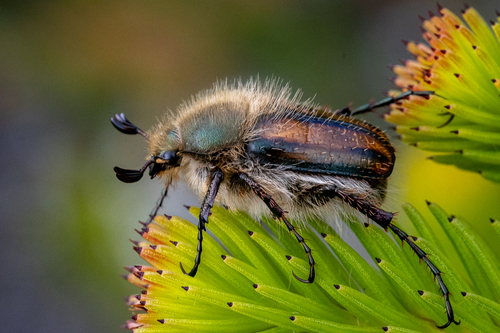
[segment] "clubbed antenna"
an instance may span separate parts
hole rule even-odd
[[[125,134],[133,135],[137,134],[141,135],[147,139],[147,134],[128,120],[123,113],[119,113],[121,114],[115,114],[115,116],[111,118],[111,122],[116,129]]]
[[[143,174],[147,168],[147,167],[153,163],[153,161],[149,161],[139,170],[132,170],[124,169],[117,167],[114,168],[117,178],[121,181],[125,183],[131,183],[139,181],[142,178]]]

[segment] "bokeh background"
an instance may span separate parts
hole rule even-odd
[[[436,11],[435,1],[367,0],[333,1],[129,1],[0,1],[0,252],[0,287],[0,329],[5,332],[117,332],[130,314],[122,298],[138,290],[119,277],[125,266],[141,263],[128,238],[137,239],[138,220],[145,220],[161,192],[161,183],[146,179],[131,185],[121,183],[114,176],[113,167],[139,168],[145,159],[145,142],[140,136],[125,136],[112,128],[109,119],[114,113],[124,112],[135,124],[146,130],[168,109],[172,109],[198,91],[210,87],[216,79],[278,76],[304,92],[305,97],[315,96],[316,102],[336,108],[361,105],[372,99],[381,99],[392,84],[388,79],[394,75],[386,66],[409,57],[401,39],[422,41],[418,15],[428,17],[428,9]],[[401,212],[401,204],[410,201],[428,216],[424,199],[438,203],[450,213],[464,216],[473,221],[487,241],[493,241],[484,227],[490,217],[500,219],[500,186],[488,182],[477,175],[426,161],[426,154],[393,139],[399,154],[385,209]],[[188,217],[182,204],[198,204],[180,184],[167,201],[164,212]],[[500,9],[499,1],[469,1],[487,20],[496,19],[495,9]],[[462,4],[452,0],[441,0],[441,4],[459,13]],[[366,119],[386,127],[378,116],[367,115]]]

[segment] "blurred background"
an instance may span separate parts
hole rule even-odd
[[[137,220],[145,220],[160,194],[161,183],[147,178],[135,184],[123,184],[114,177],[113,167],[138,168],[143,165],[146,145],[142,137],[122,135],[108,121],[113,114],[123,112],[139,127],[148,130],[167,109],[175,110],[178,104],[200,90],[209,88],[216,79],[278,76],[304,92],[304,98],[315,96],[316,102],[335,108],[381,99],[392,84],[388,79],[395,75],[385,66],[409,58],[401,39],[422,41],[418,15],[428,17],[428,10],[436,11],[436,1],[367,0],[345,1],[128,1],[12,1],[0,1],[0,160],[1,266],[6,270],[0,276],[0,326],[4,332],[117,332],[130,314],[122,298],[139,290],[119,277],[125,266],[142,263],[128,239],[139,239],[133,228],[140,228]],[[493,241],[484,227],[490,217],[500,219],[500,186],[488,182],[477,175],[433,163],[425,159],[428,155],[393,139],[399,153],[385,209],[402,212],[401,205],[408,200],[428,216],[424,199],[439,203],[447,211],[473,220],[487,241]],[[182,204],[199,204],[180,184],[166,202],[164,213],[189,217]],[[498,1],[467,1],[488,20],[496,18],[494,9],[500,9]],[[459,14],[462,5],[453,0],[440,0],[441,4]],[[388,129],[376,115],[367,115],[366,119]],[[406,218],[400,213],[399,223],[404,224]]]

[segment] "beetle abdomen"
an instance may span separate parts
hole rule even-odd
[[[248,144],[247,151],[252,158],[262,164],[286,166],[291,170],[308,173],[319,173],[362,178],[367,179],[380,179],[387,178],[392,172],[395,158],[394,149],[379,129],[375,130],[355,119],[335,116],[330,118],[324,118],[303,114],[291,113],[277,119],[271,116],[263,116],[256,124],[255,130],[259,132],[259,136]]]

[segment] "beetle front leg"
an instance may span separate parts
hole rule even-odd
[[[192,277],[196,275],[198,267],[201,262],[202,245],[203,237],[203,231],[207,231],[206,230],[205,224],[208,223],[208,217],[210,210],[213,206],[214,201],[218,192],[220,184],[224,178],[224,173],[219,169],[217,169],[211,173],[211,178],[209,187],[204,199],[202,205],[199,216],[198,233],[198,240],[197,253],[195,258],[195,262],[194,266],[188,274],[186,272],[180,262],[180,267],[183,273]]]
[[[165,198],[167,197],[169,188],[172,182],[172,178],[169,178],[166,183],[161,195],[160,199],[157,202],[151,213],[148,218],[147,222],[143,224],[147,225],[146,226],[150,224],[158,213],[159,210],[162,206]]]
[[[308,256],[309,261],[310,269],[309,275],[307,279],[300,278],[292,272],[293,276],[298,280],[304,283],[312,283],[315,278],[315,267],[314,269],[315,262],[312,255],[311,250],[305,242],[304,238],[297,232],[295,227],[288,221],[283,210],[279,206],[273,198],[263,190],[261,186],[254,181],[251,177],[244,173],[240,173],[239,178],[243,180],[246,184],[250,186],[255,193],[259,196],[277,218],[283,221],[290,232],[294,234],[297,240],[303,247],[305,252]]]

